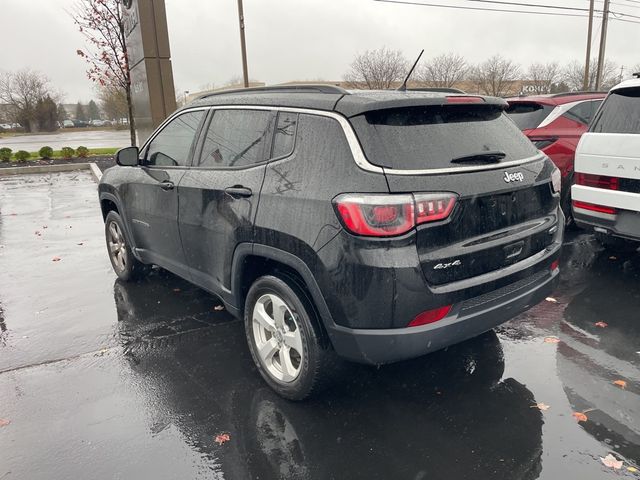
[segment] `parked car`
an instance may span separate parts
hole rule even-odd
[[[82,120],[73,120],[73,126],[82,128],[90,126],[88,125],[90,124],[86,121]]]
[[[98,187],[108,250],[115,273],[125,281],[144,274],[154,263],[219,296],[230,313],[244,320],[248,344],[259,373],[272,388],[289,399],[303,399],[329,377],[336,357],[377,365],[420,356],[490,330],[549,296],[559,275],[558,260],[565,221],[560,209],[560,172],[546,156],[535,148],[503,112],[508,103],[498,98],[442,93],[382,91],[349,92],[334,86],[288,86],[251,89],[207,95],[172,114],[141,147],[122,148],[115,157],[119,165],[105,172]]]
[[[4,124],[0,124],[0,129],[8,131],[13,129],[12,125],[7,123],[2,123]]]
[[[561,201],[562,208],[569,224],[572,220],[571,211],[571,185],[573,177],[575,149],[582,134],[587,131],[590,122],[606,94],[605,92],[572,92],[548,95],[528,96],[508,98],[509,106],[507,113],[534,144],[538,148],[548,155],[560,170],[562,175],[563,197]]]
[[[636,250],[640,239],[640,78],[624,81],[612,88],[593,121],[588,133],[584,134],[577,148],[575,183],[572,187],[573,213],[578,226],[594,230],[601,241],[606,245],[612,247]]]
[[[109,121],[100,119],[94,119],[89,122],[90,125],[96,127],[100,127],[109,126],[112,124]]]
[[[66,119],[68,120],[64,120],[62,123],[63,128],[71,128],[75,126],[73,121]]]

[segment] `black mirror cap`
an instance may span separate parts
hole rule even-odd
[[[139,163],[139,150],[137,146],[132,146],[123,148],[117,151],[115,157],[116,163],[121,166],[137,166]]]

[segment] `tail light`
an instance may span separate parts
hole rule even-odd
[[[480,103],[484,103],[484,99],[482,97],[470,96],[447,96],[445,101],[449,104],[459,104]]]
[[[428,194],[342,194],[334,199],[334,204],[339,216],[347,230],[356,235],[382,237],[401,235],[409,231],[419,224],[446,219],[452,212],[458,196],[452,193],[430,193]]]
[[[445,306],[423,312],[417,315],[407,326],[412,327],[433,323],[442,319],[451,311],[452,305],[447,305],[449,306]]]
[[[574,200],[572,203],[574,208],[575,208],[601,213],[612,215],[615,215],[618,211],[614,208],[585,202]]]
[[[613,190],[619,190],[619,177],[614,177],[598,175],[581,173],[575,173],[575,183],[578,185],[586,186],[604,189]]]
[[[555,143],[558,139],[557,137],[545,136],[533,136],[535,137],[530,137],[530,141],[535,145],[535,147],[541,150]]]

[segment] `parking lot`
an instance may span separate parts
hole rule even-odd
[[[75,149],[79,146],[84,146],[90,149],[99,148],[124,147],[130,145],[130,135],[128,130],[99,130],[77,131],[67,132],[63,130],[55,133],[44,134],[22,135],[4,138],[0,138],[0,147],[8,147],[15,151],[20,150],[25,150],[30,152],[37,151],[44,146],[49,146],[55,150],[58,150],[68,146]]]
[[[634,469],[640,467],[640,256],[606,253],[589,234],[569,231],[563,251],[561,284],[554,296],[499,328],[478,338],[422,358],[379,368],[347,366],[332,387],[320,397],[298,404],[281,399],[266,386],[256,372],[246,345],[242,323],[217,309],[218,299],[168,273],[156,270],[140,284],[118,282],[107,257],[95,184],[87,172],[0,177],[0,479],[94,478],[99,479],[251,478],[548,479],[639,478]],[[620,470],[609,468],[600,460],[610,454],[625,462]]]

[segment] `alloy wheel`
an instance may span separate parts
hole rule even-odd
[[[272,293],[261,295],[254,305],[252,315],[252,331],[259,360],[271,376],[282,383],[291,383],[299,376],[304,356],[301,333],[297,320],[283,299]]]
[[[119,226],[116,222],[112,221],[108,227],[108,235],[107,242],[111,259],[113,264],[120,273],[126,269],[128,260],[127,255],[125,239]]]

